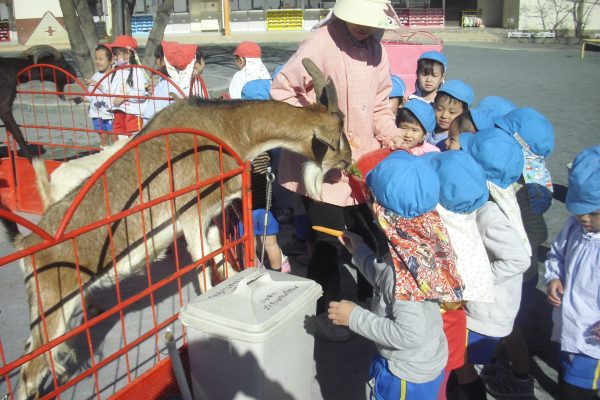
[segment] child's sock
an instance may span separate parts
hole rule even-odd
[[[482,380],[479,378],[474,381],[466,384],[459,385],[460,400],[484,400],[487,398],[485,386]]]

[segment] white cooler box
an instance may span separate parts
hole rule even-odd
[[[296,400],[310,399],[314,373],[314,337],[308,333],[305,324],[307,318],[315,315],[317,299],[322,295],[321,286],[312,280],[272,271],[250,268],[221,283],[183,307],[180,314],[181,321],[186,326],[194,399],[217,400],[221,399]]]

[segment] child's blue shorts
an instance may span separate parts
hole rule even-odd
[[[94,130],[107,131],[112,132],[112,130],[113,120],[110,119],[92,118],[92,122]]]
[[[263,235],[264,227],[264,218],[266,210],[264,209],[257,209],[252,211],[252,218],[253,230],[254,236],[259,236]],[[266,233],[268,236],[272,235],[276,235],[280,230],[280,226],[274,215],[270,211],[268,212],[267,229]],[[244,232],[242,223],[240,221],[239,226],[240,234],[243,234]]]
[[[483,335],[474,331],[467,329],[467,348],[466,352],[467,354],[466,358],[468,363],[473,364],[492,364],[496,347],[501,338]]]
[[[388,367],[387,360],[378,354],[374,359],[371,365],[369,379],[369,384],[371,391],[369,399],[374,400],[437,400],[439,390],[443,380],[444,375],[443,371],[432,381],[420,384],[406,381],[392,374]]]
[[[563,380],[571,385],[586,389],[597,390],[600,373],[600,360],[588,356],[580,353],[571,353],[563,351],[562,350],[560,360]]]

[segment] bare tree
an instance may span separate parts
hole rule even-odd
[[[576,37],[581,38],[586,27],[593,10],[600,4],[600,0],[573,0],[572,13],[575,35]]]
[[[529,14],[530,17],[538,18],[542,25],[542,29],[545,31],[553,31],[555,32],[563,27],[565,22],[572,12],[572,6],[568,1],[562,0],[536,0],[536,3],[532,6],[523,5],[521,9],[522,12]]]
[[[67,31],[72,51],[81,72],[84,77],[91,77],[94,71],[93,55],[94,49],[98,40],[92,15],[86,0],[59,0],[63,16],[65,27]]]
[[[93,18],[87,0],[59,0],[63,15],[65,25],[71,45],[71,49],[81,72],[84,77],[91,77],[94,72],[94,50],[99,40]],[[153,65],[153,55],[155,47],[160,43],[164,36],[164,30],[168,22],[174,6],[174,0],[159,0],[156,19],[153,28],[149,34],[143,61],[147,65]],[[124,21],[124,34],[132,35],[131,22],[136,0],[122,0]],[[117,27],[117,0],[111,0],[113,7],[113,27]],[[116,37],[116,32],[109,33],[112,37]]]

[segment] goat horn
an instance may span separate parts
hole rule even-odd
[[[326,81],[322,73],[315,63],[309,58],[303,58],[302,62],[309,75],[313,78],[313,85],[317,100],[322,104],[327,106],[327,102],[326,99],[322,98],[323,93],[326,83]]]
[[[26,58],[32,56],[34,64],[42,57],[46,55],[51,55],[55,60],[59,60],[63,55],[55,48],[51,46],[47,45],[36,45],[22,52],[21,55],[22,58]]]

